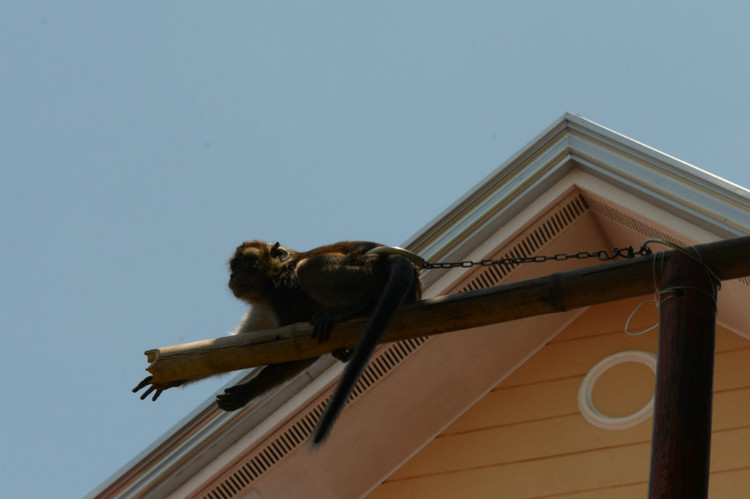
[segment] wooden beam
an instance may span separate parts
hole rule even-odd
[[[702,265],[683,254],[676,254],[666,262],[660,296],[660,321],[658,347],[658,363],[655,395],[649,492],[649,499],[706,499],[708,492],[710,453],[713,374],[714,361],[716,305],[715,301],[717,284]]]
[[[660,283],[662,258],[669,259],[677,252],[673,250],[644,257],[606,263],[505,285],[425,300],[401,309],[384,335],[383,342],[387,342],[472,328],[538,315],[566,311],[591,305],[654,293],[655,282]],[[154,383],[162,383],[184,379],[189,379],[261,365],[297,360],[319,356],[338,348],[353,348],[368,319],[364,318],[335,324],[329,341],[321,344],[311,338],[312,327],[308,324],[296,324],[276,329],[223,337],[145,351],[150,364],[147,370],[152,374]],[[698,245],[693,248],[722,281],[750,275],[750,235],[739,238]]]

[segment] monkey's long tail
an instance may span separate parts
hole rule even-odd
[[[314,447],[318,446],[326,439],[367,363],[394,315],[414,286],[416,277],[414,267],[406,258],[399,256],[389,256],[389,277],[379,301],[362,335],[326,408],[320,418],[313,433],[312,443]]]

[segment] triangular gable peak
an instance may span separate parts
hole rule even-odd
[[[572,186],[607,200],[613,211],[627,210],[646,220],[659,220],[675,232],[700,241],[731,238],[746,234],[750,227],[750,214],[747,209],[750,191],[577,116],[566,114],[433,221],[410,241],[409,247],[431,259],[460,257],[490,243],[488,239],[506,236],[518,230]]]
[[[384,479],[584,312],[577,310],[480,328],[470,332],[410,340],[380,347],[326,444],[312,453],[306,441],[343,366],[323,358],[310,370],[257,405],[235,413],[219,413],[209,400],[90,496],[107,497],[116,490],[141,497],[198,497],[216,499],[234,497],[361,497]],[[750,192],[572,114],[567,114],[416,235],[406,246],[432,261],[478,260],[511,256],[551,255],[639,245],[647,238],[659,238],[686,245],[750,234]],[[540,264],[431,270],[424,275],[426,297],[508,283],[600,262],[571,259]],[[744,304],[750,302],[750,278],[726,282],[720,295],[718,324],[750,340],[750,312]]]

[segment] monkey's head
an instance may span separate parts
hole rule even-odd
[[[291,259],[295,252],[276,243],[269,243],[261,241],[248,241],[238,247],[229,262],[230,274],[228,286],[237,298],[250,302],[267,300],[278,279],[281,270],[287,262]]]

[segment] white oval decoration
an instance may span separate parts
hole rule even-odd
[[[581,383],[578,393],[578,404],[580,412],[587,421],[593,425],[603,429],[619,430],[628,428],[636,425],[647,419],[653,413],[654,397],[652,396],[648,403],[639,410],[629,415],[620,417],[613,417],[605,415],[598,411],[593,403],[592,394],[593,388],[600,376],[609,369],[617,365],[628,362],[634,362],[646,365],[656,374],[657,358],[655,354],[647,351],[632,350],[621,352],[608,356],[596,364],[587,374]]]

